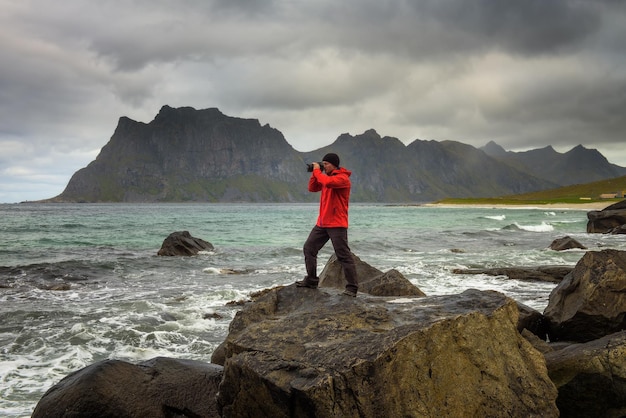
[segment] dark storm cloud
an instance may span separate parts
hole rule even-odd
[[[67,0],[61,2],[0,0],[0,142],[0,201],[21,200],[19,190],[29,190],[23,198],[43,198],[60,192],[72,173],[92,160],[110,137],[120,115],[149,123],[164,103],[171,106],[216,107],[233,116],[257,118],[281,130],[296,149],[309,150],[329,144],[342,132],[357,134],[371,128],[409,143],[415,139],[457,140],[481,147],[491,139],[508,149],[519,150],[555,145],[563,152],[579,144],[599,149],[612,161],[626,166],[626,152],[623,147],[626,119],[622,116],[626,103],[626,3],[622,1],[543,0],[506,1],[496,0],[355,0],[335,1],[305,0],[282,1],[226,0],[122,0],[114,2]]]
[[[510,52],[530,55],[557,52],[564,49],[574,48],[600,28],[603,9],[600,3],[565,0],[530,0],[518,1],[476,0],[467,2],[457,1],[431,1],[414,3],[417,11],[433,17],[445,28],[457,33],[461,36],[466,35],[474,42],[477,48],[491,45],[499,47]]]

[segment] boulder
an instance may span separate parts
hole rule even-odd
[[[546,353],[545,357],[549,375],[558,388],[557,405],[563,417],[621,417],[626,416],[626,332],[622,331],[587,343],[573,344],[565,348]]]
[[[517,328],[520,333],[525,329],[544,341],[547,339],[547,321],[543,314],[536,310],[524,304],[517,302],[519,317],[517,325]]]
[[[483,274],[493,276],[505,276],[510,279],[524,281],[542,281],[558,283],[568,274],[573,270],[573,267],[556,265],[552,266],[548,265],[546,266],[518,267],[502,267],[478,269],[455,269],[451,272],[455,274]]]
[[[564,237],[555,239],[551,243],[549,248],[556,251],[561,251],[571,249],[588,249],[578,241],[568,236]]]
[[[363,295],[357,298],[344,297],[339,290],[298,288],[292,285],[268,292],[243,308],[232,321],[228,335],[220,350],[223,355],[224,377],[219,389],[218,402],[223,416],[236,417],[270,416],[275,417],[307,417],[494,416],[557,417],[556,388],[548,377],[543,356],[517,332],[518,310],[515,302],[499,292],[470,290],[458,295],[398,299]]]
[[[152,418],[195,417],[219,417],[216,401],[217,388],[222,378],[222,366],[196,361],[159,357],[135,365],[130,363],[118,360],[105,360],[86,367],[67,376],[46,392],[37,405],[31,418],[49,418],[74,417],[89,418],[148,417]]]
[[[159,256],[186,256],[197,255],[201,251],[212,251],[214,248],[212,244],[199,238],[192,237],[188,231],[178,231],[170,234],[164,241],[158,253]]]
[[[364,282],[362,288],[363,291],[371,295],[378,296],[395,296],[418,297],[422,297],[427,296],[419,288],[414,285],[399,272],[395,268],[372,278]]]
[[[621,330],[626,327],[626,252],[612,249],[598,251],[589,251],[581,258],[574,268],[551,293],[544,314],[548,321],[548,334],[551,341],[564,341],[587,342]]]
[[[587,213],[588,222],[586,228],[588,233],[626,233],[626,200],[621,201],[611,205],[600,211],[591,211]]]
[[[359,286],[359,292],[367,293],[376,296],[410,296],[417,297],[426,295],[417,287],[413,284],[394,268],[385,273],[363,261],[357,256],[353,254],[356,267]],[[329,259],[320,275],[319,287],[328,287],[340,289],[344,289],[346,284],[345,274],[341,265],[334,253]]]

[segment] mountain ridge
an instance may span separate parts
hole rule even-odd
[[[341,156],[342,164],[352,171],[352,200],[356,202],[396,202],[415,203],[432,201],[446,197],[474,197],[515,194],[562,186],[545,175],[558,169],[571,179],[572,165],[583,166],[588,175],[600,172],[604,174],[626,169],[611,164],[597,151],[590,153],[583,147],[562,158],[558,155],[558,165],[551,171],[529,164],[526,155],[507,151],[491,155],[486,151],[455,141],[416,140],[406,145],[397,138],[379,135],[373,128],[358,135],[342,134],[331,144],[310,152],[299,152],[290,145],[280,131],[255,119],[247,119],[224,115],[217,107],[198,110],[191,107],[173,108],[165,104],[150,123],[137,122],[124,116],[120,117],[114,133],[93,162],[74,173],[62,194],[45,201],[56,202],[308,202],[318,199],[306,190],[309,174],[305,171],[306,162],[317,161],[327,152],[336,152]],[[502,147],[493,142],[492,151]]]
[[[533,174],[541,178],[549,178],[561,186],[585,183],[626,175],[626,168],[611,164],[597,149],[588,149],[580,144],[564,153],[559,153],[550,145],[542,148],[519,152],[507,151],[491,140],[487,145],[479,148],[486,153],[496,159],[528,173]]]

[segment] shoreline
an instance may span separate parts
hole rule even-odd
[[[479,203],[475,204],[463,203],[459,204],[445,203],[432,203],[422,204],[421,206],[427,207],[452,208],[464,208],[507,209],[536,209],[569,210],[583,210],[587,211],[594,210],[602,210],[614,203],[615,202],[592,202],[588,203],[579,203],[575,204],[559,203],[552,203],[531,205],[519,204],[483,204]]]

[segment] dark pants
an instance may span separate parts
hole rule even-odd
[[[347,281],[346,289],[357,293],[358,285],[355,263],[350,249],[348,243],[347,228],[322,228],[316,225],[310,233],[308,238],[305,243],[303,249],[307,274],[306,280],[315,284],[320,280],[317,276],[317,254],[330,238],[338,260],[341,264]]]

